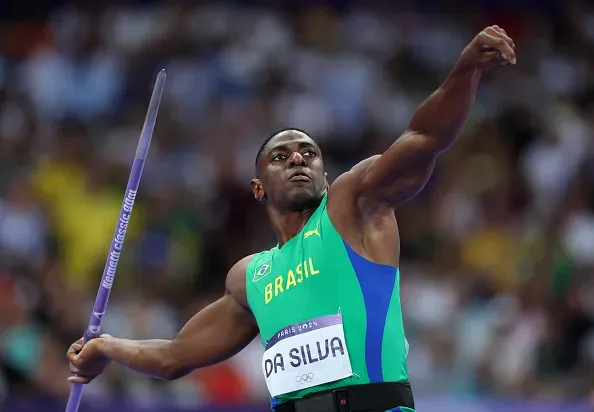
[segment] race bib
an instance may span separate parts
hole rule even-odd
[[[341,315],[330,315],[288,326],[280,330],[267,342],[262,363],[266,384],[271,396],[276,396],[347,378],[353,375],[349,356],[345,340]]]

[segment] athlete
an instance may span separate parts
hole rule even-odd
[[[320,149],[312,138],[299,129],[285,129],[264,141],[256,159],[257,178],[251,182],[255,199],[265,205],[278,240],[277,247],[243,258],[227,274],[225,295],[192,317],[173,340],[132,341],[104,335],[87,343],[83,348],[80,341],[73,344],[67,354],[71,364],[70,382],[89,383],[112,361],[147,375],[169,380],[179,378],[196,369],[225,360],[240,351],[259,334],[265,350],[262,362],[262,370],[272,401],[272,408],[278,412],[389,411],[414,412],[413,396],[408,380],[406,360],[408,345],[404,333],[399,293],[399,236],[395,213],[396,207],[422,190],[432,172],[436,157],[453,143],[467,119],[483,71],[497,64],[516,64],[515,45],[503,29],[492,25],[478,34],[463,51],[444,83],[416,111],[407,130],[384,153],[362,161],[329,185],[324,170]]]

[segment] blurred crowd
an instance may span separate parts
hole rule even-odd
[[[397,210],[402,240],[402,302],[410,351],[407,363],[417,398],[432,395],[564,399],[594,395],[594,157],[592,142],[594,102],[594,8],[569,0],[553,12],[514,13],[479,7],[430,13],[410,3],[369,2],[347,7],[329,7],[318,1],[280,8],[272,2],[148,2],[142,5],[106,1],[59,5],[45,14],[5,16],[0,25],[0,400],[43,394],[65,398],[69,390],[65,350],[85,331],[156,73],[164,67],[168,73],[165,95],[103,329],[106,334],[137,339],[172,338],[188,318],[223,292],[226,271],[241,257],[276,244],[263,207],[253,200],[249,183],[258,146],[269,134],[283,127],[303,128],[319,141],[331,180],[368,155],[380,153],[403,132],[414,110],[444,79],[463,47],[486,25],[499,24],[517,44],[518,65],[486,73],[471,116],[457,144],[441,157],[425,191]],[[233,359],[168,384],[114,367],[85,390],[89,399],[124,399],[135,403],[183,405],[259,403],[268,399],[260,367],[262,349],[256,341]]]

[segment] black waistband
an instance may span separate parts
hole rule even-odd
[[[385,411],[400,406],[414,409],[414,401],[411,388],[409,383],[386,382],[351,386],[338,389],[321,392],[310,395],[301,399],[281,404],[275,408],[275,412],[332,412]]]

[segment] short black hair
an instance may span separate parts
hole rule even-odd
[[[284,128],[273,133],[266,138],[260,146],[255,159],[255,164],[256,178],[258,175],[258,163],[259,159],[263,154],[265,151],[266,147],[270,140],[279,134],[284,132],[287,131],[294,131],[302,133],[308,136],[309,136],[309,134],[303,130],[298,128],[294,128],[290,127],[291,128]]]

